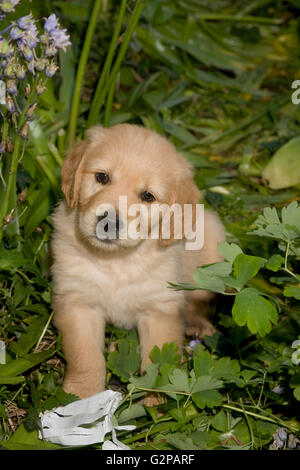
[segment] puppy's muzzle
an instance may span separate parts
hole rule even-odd
[[[102,214],[97,216],[96,229],[96,235],[99,240],[109,243],[115,241],[119,238],[119,234],[122,226],[120,218],[117,213],[111,213],[106,211]]]

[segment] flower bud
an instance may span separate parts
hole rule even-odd
[[[35,63],[36,70],[40,72],[40,71],[44,70],[45,66],[45,61],[43,59],[39,58]]]
[[[8,63],[4,70],[4,73],[5,77],[9,78],[13,78],[15,74],[14,75],[15,69],[15,68],[13,64],[12,63]]]
[[[25,88],[25,93],[27,98],[29,96],[31,92],[31,88],[29,83],[28,83]]]
[[[12,95],[16,95],[17,93],[17,91],[16,80],[13,80],[11,79],[7,81],[7,89],[8,93]]]
[[[28,63],[28,71],[32,74],[34,75],[35,73],[35,62],[36,61],[32,60]]]
[[[6,105],[9,112],[15,112],[16,110],[14,102],[12,98],[8,95],[6,98]]]
[[[49,39],[50,39],[48,34],[44,34],[39,37],[41,43],[45,45],[47,45],[49,41]]]
[[[39,96],[47,90],[46,86],[43,85],[42,82],[39,82],[36,87],[36,92],[38,96]]]
[[[6,39],[2,38],[0,40],[0,57],[7,57],[9,55],[10,49],[9,43]]]
[[[36,102],[29,106],[29,107],[26,114],[27,118],[31,119],[33,115],[37,106],[37,103]]]
[[[18,195],[18,197],[17,198],[19,203],[25,202],[23,201],[25,200],[27,195],[26,194],[25,190],[22,190]]]
[[[14,11],[14,7],[18,4],[20,0],[12,0],[8,1],[2,1],[1,8],[2,12],[5,13],[10,13]]]
[[[16,68],[15,73],[16,73],[16,77],[21,80],[23,80],[25,78],[26,74],[25,67],[23,66],[19,66],[19,64]]]
[[[29,126],[28,123],[26,123],[21,130],[20,135],[23,139],[27,139],[28,137],[28,130]]]
[[[52,61],[51,63],[47,65],[46,70],[46,76],[49,78],[53,77],[58,69],[59,67]]]
[[[32,50],[31,50],[29,46],[25,46],[23,50],[22,51],[24,57],[28,62],[32,61],[34,57],[33,56]]]
[[[24,33],[23,32],[20,28],[16,27],[14,27],[10,29],[10,38],[14,40],[17,40],[22,38]]]
[[[47,48],[46,46],[45,53],[45,55],[48,57],[52,57],[57,53],[57,49],[54,47],[55,46],[50,44]]]
[[[13,144],[9,138],[7,138],[5,144],[7,152],[12,153],[14,149],[14,145]]]
[[[27,30],[31,28],[34,23],[34,21],[32,15],[33,14],[29,14],[29,15],[22,17],[17,20],[18,27],[24,30]]]

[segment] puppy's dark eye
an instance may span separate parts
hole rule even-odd
[[[155,198],[150,192],[146,191],[145,190],[142,194],[141,192],[141,196],[140,196],[143,201],[148,202],[152,202],[156,199]]]
[[[98,172],[100,173],[96,173],[95,176],[97,182],[103,184],[103,185],[107,184],[110,180],[109,175],[107,173],[103,172]]]

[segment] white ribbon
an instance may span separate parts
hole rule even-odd
[[[107,390],[87,398],[73,402],[65,406],[58,407],[40,414],[39,416],[41,425],[39,432],[39,438],[50,442],[67,446],[81,446],[94,444],[103,442],[106,434],[112,431],[112,441],[105,441],[102,447],[103,450],[130,450],[130,447],[123,444],[116,438],[116,430],[132,430],[136,427],[131,425],[125,426],[115,426],[113,422],[114,413],[118,407],[122,399],[122,394],[111,390]]]

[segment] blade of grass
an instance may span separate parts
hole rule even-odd
[[[118,73],[128,48],[131,39],[136,26],[139,20],[144,4],[143,0],[137,0],[136,4],[134,9],[126,31],[123,38],[119,52],[111,72],[110,76],[106,79],[106,83],[101,89],[97,87],[99,90],[98,96],[95,95],[90,111],[87,123],[87,128],[91,126],[96,123],[106,96],[109,91],[111,85],[114,81]]]
[[[86,66],[91,46],[96,26],[100,10],[102,4],[102,0],[95,0],[88,27],[83,46],[79,62],[76,76],[73,96],[71,109],[70,116],[70,121],[68,131],[68,145],[71,146],[75,139],[77,122],[79,111],[80,98],[84,75],[85,74]]]
[[[127,0],[122,0],[122,1],[117,21],[113,36],[110,44],[106,59],[104,64],[103,69],[99,78],[95,93],[91,106],[87,122],[87,128],[96,123],[97,118],[97,103],[101,103],[102,99],[103,88],[105,81],[108,77],[116,48],[118,42],[127,3]]]

